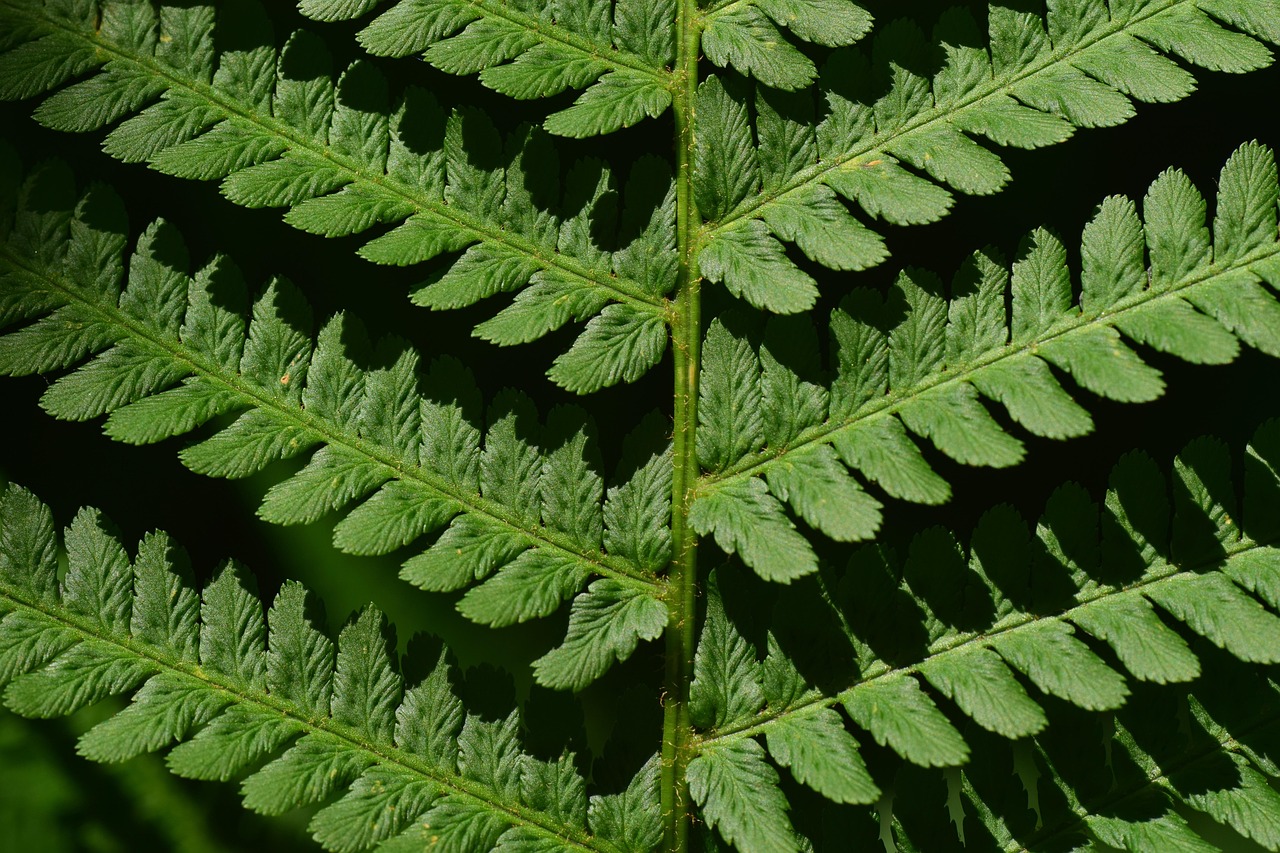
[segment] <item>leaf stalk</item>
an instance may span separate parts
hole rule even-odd
[[[677,169],[677,237],[680,262],[678,285],[671,324],[674,376],[672,531],[673,559],[670,568],[667,600],[669,619],[665,635],[666,672],[663,699],[663,740],[660,784],[665,850],[677,853],[687,850],[691,809],[685,772],[694,738],[688,715],[689,686],[692,676],[695,645],[695,614],[697,587],[696,538],[688,522],[688,509],[700,472],[696,454],[697,403],[701,333],[700,304],[700,276],[697,263],[697,236],[702,223],[693,194],[694,110],[697,89],[700,33],[696,0],[680,0],[677,16],[677,74],[680,86],[673,99]]]

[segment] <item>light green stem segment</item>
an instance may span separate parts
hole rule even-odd
[[[697,585],[696,538],[687,521],[691,491],[699,475],[695,440],[700,341],[700,277],[697,266],[698,236],[701,224],[693,194],[694,108],[697,88],[700,23],[695,0],[680,0],[677,18],[677,91],[673,93],[677,171],[677,235],[681,274],[671,322],[674,363],[674,466],[672,504],[672,534],[673,556],[669,574],[668,601],[669,618],[665,638],[666,672],[663,700],[664,709],[661,786],[665,852],[680,853],[687,850],[691,811],[686,776],[692,733],[688,715],[689,686],[692,678],[695,641],[695,610]]]

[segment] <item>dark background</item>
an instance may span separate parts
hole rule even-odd
[[[267,596],[284,577],[302,580],[322,593],[335,628],[368,599],[389,613],[404,638],[420,630],[445,636],[466,663],[492,662],[507,668],[520,696],[528,690],[527,664],[563,634],[564,614],[532,626],[493,632],[467,624],[451,611],[456,596],[422,594],[395,578],[403,553],[377,559],[342,556],[328,543],[337,514],[305,528],[280,528],[257,523],[252,512],[264,491],[302,462],[277,463],[260,475],[236,483],[199,477],[180,466],[176,452],[194,439],[182,436],[145,449],[120,445],[101,436],[100,425],[54,422],[36,404],[53,377],[25,377],[0,382],[0,428],[7,451],[0,457],[0,476],[28,486],[53,506],[57,522],[66,524],[80,505],[97,505],[116,521],[130,545],[149,529],[166,529],[191,552],[198,574],[206,578],[224,557],[235,557],[254,569]],[[670,358],[638,382],[579,399],[555,387],[542,374],[578,331],[565,329],[534,345],[504,351],[469,336],[470,327],[493,314],[503,296],[472,309],[437,315],[407,304],[408,289],[429,275],[430,265],[402,270],[375,266],[354,255],[368,235],[328,241],[290,229],[276,211],[239,209],[219,197],[215,183],[197,184],[114,162],[98,151],[103,133],[74,136],[42,130],[28,116],[35,102],[0,106],[0,129],[28,166],[52,155],[70,161],[82,181],[103,180],[125,196],[134,235],[156,216],[177,223],[197,265],[218,251],[232,256],[253,288],[280,274],[303,288],[320,319],[349,308],[376,334],[396,333],[412,341],[425,356],[454,353],[474,371],[487,400],[501,386],[521,387],[538,400],[543,415],[556,403],[583,404],[598,419],[608,475],[622,434],[652,407],[670,414]],[[991,244],[1011,259],[1023,234],[1042,224],[1062,235],[1075,264],[1081,228],[1104,195],[1121,193],[1137,199],[1165,166],[1181,167],[1211,199],[1221,164],[1240,143],[1252,139],[1280,145],[1280,67],[1241,76],[1195,70],[1200,91],[1178,105],[1137,104],[1138,116],[1120,128],[1078,131],[1069,142],[1041,151],[1000,150],[1014,176],[1003,192],[988,198],[959,197],[954,213],[935,225],[908,228],[884,227],[893,257],[879,268],[861,274],[820,273],[824,310],[854,286],[886,287],[904,265],[923,266],[948,279],[972,250]],[[1064,443],[1017,434],[1029,445],[1026,463],[1009,471],[963,468],[930,451],[930,458],[953,485],[954,500],[940,509],[889,503],[883,537],[903,543],[921,527],[941,523],[964,533],[991,504],[1012,501],[1029,519],[1036,516],[1054,487],[1075,478],[1100,498],[1109,469],[1124,451],[1143,446],[1163,464],[1191,437],[1213,433],[1239,448],[1262,419],[1280,414],[1276,362],[1247,349],[1234,366],[1198,368],[1149,351],[1142,355],[1164,371],[1169,388],[1162,400],[1148,405],[1118,405],[1078,392],[1097,424],[1094,435]],[[488,109],[505,129],[570,103],[573,95],[522,105],[485,91],[474,79],[449,78],[414,59],[379,62],[389,75],[428,86],[448,105],[475,104]],[[671,125],[669,115],[598,141],[564,141],[560,160],[565,169],[577,157],[603,151],[621,163],[644,151],[670,151]],[[642,656],[583,696],[596,746],[609,728],[626,680],[658,684],[653,664]],[[355,26],[306,24],[330,36],[338,67],[359,55],[350,34]],[[279,39],[303,22],[289,11],[273,8]],[[885,1],[868,3],[881,21],[893,18],[902,4]],[[918,21],[949,3],[912,3]]]

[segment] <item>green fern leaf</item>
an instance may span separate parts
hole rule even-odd
[[[787,501],[806,523],[838,541],[859,541],[871,538],[879,527],[881,503],[866,493],[840,462],[835,452],[828,447],[820,446],[809,452],[789,454],[784,461],[769,468],[766,477],[770,491],[781,500]]]
[[[217,668],[246,687],[260,689],[265,686],[266,664],[266,628],[254,581],[244,568],[235,562],[228,562],[204,591],[202,597],[200,635],[200,660],[202,665]]]
[[[1027,630],[993,644],[993,648],[1015,668],[1021,671],[1046,694],[1058,696],[1090,710],[1106,710],[1120,706],[1128,692],[1123,679],[1087,648],[1063,623],[1055,622]]]
[[[1231,756],[1240,777],[1239,787],[1232,789],[1219,789],[1187,797],[1187,803],[1197,811],[1214,818],[1231,827],[1245,837],[1251,839],[1268,848],[1277,846],[1280,842],[1277,832],[1277,820],[1280,816],[1280,799],[1267,783],[1266,777],[1253,768],[1243,757]]]
[[[461,3],[454,0],[402,0],[375,19],[357,36],[364,48],[377,55],[401,56],[422,52],[426,61],[452,74],[478,73],[483,84],[516,98],[542,98],[568,88],[587,88],[572,107],[549,116],[547,130],[577,137],[611,132],[667,110],[674,85],[669,69],[677,53],[670,29],[677,10],[670,0],[637,0],[621,3],[612,12],[586,3],[563,2],[544,9]],[[721,3],[710,6],[703,42],[708,58],[719,65],[729,65],[772,86],[791,90],[811,81],[816,74],[813,62],[781,36],[778,26],[784,26],[798,39],[828,46],[853,44],[870,30],[871,15],[854,3],[832,0],[817,5],[772,1],[738,5]],[[299,5],[304,14],[324,20],[361,17],[371,4],[303,4]],[[648,101],[641,109],[618,107],[617,95],[628,87]]]
[[[782,618],[796,602],[780,601],[770,625],[769,655],[763,663],[727,616],[717,594],[709,597],[690,706],[706,750],[763,737],[771,760],[834,801],[872,802],[883,795],[882,779],[862,773],[863,734],[918,767],[971,766],[987,744],[1052,740],[1059,698],[1084,711],[1106,710],[1141,721],[1155,685],[1196,681],[1212,662],[1237,668],[1271,660],[1275,615],[1249,594],[1256,586],[1266,598],[1275,572],[1274,549],[1242,528],[1221,445],[1195,441],[1179,455],[1173,489],[1141,457],[1129,456],[1114,472],[1112,490],[1101,513],[1077,489],[1063,488],[1051,501],[1034,540],[1011,511],[996,509],[982,518],[966,553],[941,529],[918,534],[904,563],[874,545],[852,563],[840,590],[822,592],[822,606],[835,608],[839,619],[801,635]],[[847,646],[858,662],[849,687],[822,688],[779,655],[797,643]],[[1267,483],[1275,483],[1275,422],[1259,430],[1252,443],[1249,496],[1262,495],[1250,519],[1277,505]],[[813,730],[804,744],[827,738],[832,753],[848,752],[853,775],[833,779],[797,740],[797,727],[814,728],[820,712],[824,735]],[[960,777],[946,777],[954,807],[965,813]],[[849,736],[834,707],[839,704],[859,731]],[[1113,826],[1117,839],[1136,831],[1125,818]],[[941,706],[924,682],[955,703]],[[885,593],[898,585],[909,593],[895,600]],[[1169,627],[1167,619],[1181,623],[1195,638]],[[1188,843],[1201,844],[1200,836],[1186,828]],[[1100,653],[1093,639],[1106,644],[1114,655]]]
[[[700,388],[699,412],[700,424],[698,455],[702,465],[711,470],[722,470],[733,461],[759,449],[764,439],[758,376],[760,369],[757,357],[740,329],[732,331],[723,319],[716,318],[710,325],[703,345],[705,376]]]
[[[388,634],[385,619],[371,608],[367,608],[340,634],[334,674],[331,712],[334,719],[374,740],[387,739],[393,731],[395,709],[401,698],[401,683],[391,664],[391,650],[387,646]]]
[[[269,754],[274,754],[301,731],[297,724],[266,712],[232,706],[197,732],[193,738],[174,747],[166,758],[166,763],[174,773],[185,778],[214,781],[228,781]]]
[[[364,15],[371,11],[379,5],[379,0],[300,0],[298,6],[301,13],[310,18],[326,21],[346,20]]]
[[[323,615],[316,599],[299,584],[287,582],[281,589],[269,610],[268,619],[272,629],[272,638],[267,657],[267,686],[272,693],[288,699],[313,714],[323,713],[330,705],[334,666],[332,641],[314,626]]]
[[[294,743],[283,755],[265,766],[260,772],[245,780],[241,788],[246,807],[262,814],[273,815],[282,814],[298,804],[309,804],[325,800],[336,790],[351,784],[363,771],[374,763],[371,757],[338,749],[339,743],[335,738],[309,734]]]
[[[5,99],[24,99],[54,87],[94,67],[97,62],[92,50],[72,37],[51,34],[37,40],[29,41],[10,51],[0,63],[0,72],[6,84],[0,91]]]
[[[705,249],[699,257],[702,272],[711,281],[722,282],[729,291],[752,305],[782,314],[790,314],[812,308],[817,296],[817,285],[810,276],[797,268],[786,258],[783,245],[773,238],[762,223],[750,221],[737,228],[724,232],[719,240]]]
[[[764,759],[764,751],[754,740],[741,740],[706,749],[688,765],[690,792],[702,808],[708,824],[741,849],[765,851],[796,851],[800,849],[791,824],[786,815],[786,801],[778,785],[779,778],[776,772]]]
[[[615,660],[624,660],[632,654],[639,640],[654,640],[666,629],[668,616],[666,608],[660,601],[610,579],[602,579],[594,582],[574,599],[565,641],[535,662],[534,673],[540,683],[552,688],[580,690],[604,673]]]
[[[186,735],[192,726],[205,723],[223,709],[229,700],[179,680],[168,678],[162,673],[146,682],[134,697],[133,702],[125,711],[91,729],[78,743],[78,752],[88,759],[101,762],[120,761],[161,748]]]
[[[960,734],[922,690],[918,682],[910,677],[897,677],[869,683],[864,689],[850,692],[842,701],[851,718],[874,737],[876,742],[887,745],[910,762],[928,766],[944,766],[965,763],[970,752]]]
[[[669,563],[671,554],[671,534],[666,522],[669,517],[672,473],[665,417],[651,412],[624,441],[623,456],[616,479],[621,485],[612,487],[607,491],[603,509],[604,523],[603,544],[609,553],[618,554],[655,572]]]
[[[925,663],[920,670],[926,679],[944,695],[953,700],[964,712],[984,728],[1011,739],[1037,734],[1048,723],[1045,713],[1026,693],[1000,657],[987,649],[976,649],[969,653],[939,658]]]
[[[755,651],[737,631],[726,615],[714,574],[708,582],[708,595],[705,619],[694,664],[694,677],[690,687],[689,713],[696,724],[708,728],[721,728],[748,723],[763,707],[765,700]]]
[[[590,798],[587,819],[591,830],[599,836],[610,839],[621,846],[632,845],[637,849],[651,849],[659,844],[662,833],[658,795],[659,763],[655,756],[646,763],[620,794],[598,795]]]
[[[669,63],[675,58],[669,27],[675,15],[672,3],[646,0],[619,4],[612,14],[588,3],[565,2],[542,8],[502,4],[476,4],[445,0],[401,0],[368,24],[357,37],[363,47],[376,56],[404,56],[420,52],[429,63],[451,74],[478,74],[484,85],[518,99],[546,98],[568,89],[587,89],[573,107],[552,115],[546,129],[563,135],[586,136],[610,132],[664,112],[671,104]],[[303,14],[323,21],[362,17],[378,3],[298,3]]]
[[[715,16],[703,32],[702,45],[709,59],[717,65],[729,66],[758,79],[766,85],[785,90],[795,90],[807,86],[816,77],[816,69],[812,61],[780,35],[776,27],[757,4],[744,4]]]
[[[146,535],[139,545],[133,571],[133,597],[130,634],[142,640],[174,649],[183,660],[196,661],[198,650],[193,640],[196,635],[194,628],[198,615],[199,599],[192,589],[191,570],[184,552],[174,546],[164,533]],[[271,674],[269,657],[268,679]]]
[[[785,583],[817,570],[817,561],[808,543],[787,517],[783,505],[771,495],[761,479],[752,478],[739,481],[698,499],[691,510],[689,520],[692,527],[700,533],[713,536],[721,549],[731,554],[737,553],[765,579]]]
[[[1280,653],[1277,643],[1280,622],[1254,600],[1245,595],[1225,577],[1213,575],[1201,579],[1181,578],[1152,591],[1151,599],[1189,627],[1244,660],[1268,663]]]
[[[479,585],[469,590],[458,603],[459,611],[475,622],[499,627],[553,614],[565,600],[572,598],[587,582],[588,576],[581,566],[570,560],[558,560],[535,551],[526,551]]]
[[[568,108],[548,116],[543,126],[548,132],[558,136],[581,138],[597,136],[640,123],[645,117],[659,117],[671,104],[671,93],[659,83],[648,76],[623,70],[605,73]]]
[[[979,252],[955,278],[949,306],[936,279],[915,269],[901,273],[886,299],[859,290],[844,300],[831,321],[836,371],[825,407],[817,397],[783,437],[766,436],[747,419],[773,407],[762,391],[761,345],[743,330],[713,323],[706,336],[699,456],[707,471],[692,510],[699,533],[717,529],[717,540],[765,577],[796,577],[815,563],[771,498],[791,501],[800,518],[837,540],[860,540],[874,536],[879,520],[874,500],[839,469],[848,466],[891,496],[925,504],[945,501],[949,491],[915,447],[908,430],[960,463],[1005,468],[1021,461],[1024,444],[989,413],[981,397],[1002,403],[1014,421],[1035,435],[1058,438],[1084,434],[1093,427],[1088,414],[1054,376],[1049,364],[1099,396],[1123,402],[1149,401],[1164,393],[1161,377],[1121,337],[1194,363],[1224,363],[1237,357],[1240,340],[1272,354],[1271,329],[1279,307],[1260,282],[1276,282],[1274,267],[1277,181],[1273,154],[1254,143],[1238,149],[1221,173],[1217,222],[1227,235],[1247,233],[1232,262],[1213,263],[1204,201],[1180,172],[1168,172],[1155,181],[1143,204],[1146,223],[1139,222],[1132,204],[1112,197],[1103,203],[1082,237],[1082,292],[1075,307],[1065,249],[1057,237],[1040,228],[1025,242],[1009,275],[987,255]],[[774,532],[772,550],[745,546],[747,521],[741,509],[732,522],[729,508],[749,505]],[[815,447],[830,443],[844,466],[824,455],[822,474],[812,471],[797,499],[793,469],[817,464]],[[825,504],[844,508],[845,519],[824,519],[813,508]],[[800,375],[775,361],[775,377]],[[1143,241],[1152,265],[1151,280],[1144,273]],[[733,445],[717,446],[718,433],[731,438]],[[720,400],[732,387],[732,403]]]
[[[743,202],[701,211],[711,221],[700,261],[709,277],[720,281],[728,243],[742,243],[747,221],[768,223],[756,243],[769,235],[798,242],[809,257],[827,262],[808,249],[774,206],[794,211],[811,206],[814,219],[829,202],[813,189],[823,183],[870,215],[897,224],[931,222],[946,214],[954,200],[942,183],[966,193],[993,193],[1009,179],[1000,158],[970,138],[985,137],[999,146],[1034,148],[1063,142],[1076,128],[1119,124],[1134,114],[1129,100],[1170,101],[1183,98],[1195,87],[1192,77],[1166,56],[1171,55],[1208,69],[1242,72],[1268,65],[1270,52],[1257,40],[1275,36],[1260,7],[1245,3],[1215,11],[1218,21],[1189,1],[1107,13],[1100,5],[1050,11],[1047,20],[1038,12],[991,6],[986,40],[967,11],[956,10],[941,17],[936,32],[947,58],[931,79],[916,69],[928,66],[929,43],[914,23],[902,21],[881,28],[875,37],[871,62],[856,52],[836,52],[821,74],[829,109],[824,119],[810,122],[816,147],[793,135],[783,151],[806,161],[789,167],[786,180],[764,188],[746,171],[726,169],[748,181]],[[767,33],[773,25],[754,4],[722,4],[703,33],[703,47],[714,62],[729,62],[771,87],[791,90],[807,86],[817,72],[811,61],[785,41]],[[731,291],[770,311],[803,310],[764,300],[724,278]],[[778,277],[800,273],[777,252]],[[889,80],[888,92],[868,83],[879,76]],[[928,174],[928,179],[902,166],[901,162]],[[1229,21],[1242,31],[1226,29],[1218,20]],[[761,135],[763,140],[768,114],[762,112]],[[776,50],[761,50],[761,42],[772,42]]]
[[[585,329],[568,351],[557,357],[547,375],[558,385],[576,393],[585,394],[622,382],[634,382],[661,359],[666,346],[666,330],[660,318],[619,304],[607,306],[587,324]]]
[[[1191,816],[1210,818],[1267,847],[1274,845],[1274,818],[1279,801],[1262,779],[1258,758],[1232,738],[1232,731],[1250,740],[1273,737],[1275,721],[1266,696],[1251,686],[1242,690],[1254,701],[1244,713],[1223,713],[1224,706],[1209,695],[1227,684],[1221,677],[1170,703],[1156,703],[1148,696],[1141,713],[1124,713],[1114,732],[1092,731],[1107,738],[1110,747],[1075,751],[1061,738],[1038,737],[1035,754],[1014,760],[1030,761],[1049,784],[1040,783],[1035,829],[1011,809],[973,810],[994,831],[1001,820],[1008,826],[1026,825],[1032,846],[1078,845],[1091,838],[1136,849],[1222,849],[1203,821],[1188,821]],[[969,791],[968,805],[973,805],[979,781],[991,784],[996,767],[964,771],[975,784]],[[1240,678],[1244,673],[1232,670],[1229,675]]]
[[[398,814],[422,814],[437,793],[435,786],[399,769],[374,767],[359,778],[341,799],[318,812],[307,827],[326,849],[336,851],[354,851],[365,850],[395,833],[395,822],[387,816]]]
[[[394,94],[373,64],[358,60],[332,81],[327,49],[304,31],[291,37],[277,58],[271,47],[270,28],[258,7],[250,3],[226,10],[219,25],[237,29],[250,49],[213,52],[214,16],[202,7],[161,17],[148,5],[126,15],[108,4],[104,16],[120,23],[97,31],[88,20],[75,29],[40,8],[6,7],[5,20],[23,34],[58,33],[11,52],[15,71],[34,54],[49,64],[58,45],[75,46],[75,60],[56,62],[61,72],[27,72],[25,88],[6,94],[7,98],[29,97],[94,69],[100,44],[109,44],[112,58],[102,84],[94,77],[79,86],[128,88],[128,98],[101,110],[97,124],[64,103],[70,96],[60,91],[40,115],[51,128],[93,130],[138,111],[108,134],[105,149],[126,162],[148,161],[161,172],[199,180],[223,179],[223,194],[246,206],[288,206],[285,220],[302,230],[331,237],[362,233],[383,222],[400,227],[369,242],[361,254],[378,263],[417,264],[444,253],[466,250],[441,277],[415,290],[414,302],[439,308],[461,306],[547,278],[596,294],[573,318],[586,321],[613,302],[625,309],[627,331],[616,333],[618,314],[590,326],[566,365],[553,368],[552,375],[583,391],[638,378],[662,356],[662,295],[675,283],[670,271],[634,268],[627,255],[650,250],[650,240],[673,241],[656,233],[630,235],[641,243],[610,253],[573,241],[575,199],[561,199],[559,188],[544,182],[530,199],[521,170],[546,174],[544,158],[556,155],[546,136],[519,130],[507,145],[483,115],[461,112],[446,117],[429,94],[416,89]],[[656,111],[655,92],[669,99],[665,73],[634,57],[630,65],[659,82],[642,89],[645,110]],[[551,220],[531,230],[520,223],[522,204],[535,201],[558,210]],[[538,77],[536,54],[532,49],[525,63],[489,69],[525,81]],[[365,7],[317,5],[319,15],[356,13]],[[629,334],[634,349],[619,358],[608,345]],[[601,121],[600,108],[582,108],[570,122]],[[558,84],[569,85],[558,59],[546,58]],[[597,86],[618,87],[613,73]]]
[[[208,724],[170,755],[170,767],[186,776],[226,779],[262,755],[272,755],[300,733],[292,748],[244,780],[245,805],[272,815],[349,788],[343,797],[316,814],[309,829],[327,849],[357,851],[397,834],[419,818],[458,838],[514,836],[512,841],[615,851],[616,846],[586,833],[587,802],[583,782],[570,761],[545,765],[519,751],[517,713],[498,723],[467,714],[449,686],[447,661],[401,699],[401,677],[394,671],[385,619],[368,607],[343,630],[333,658],[329,641],[311,624],[305,589],[286,585],[271,610],[271,655],[260,604],[232,563],[205,590],[198,618],[172,625],[173,634],[155,638],[131,632],[131,612],[156,603],[145,593],[135,598],[131,588],[161,582],[178,591],[177,601],[195,601],[195,594],[168,564],[162,535],[156,534],[133,566],[96,512],[82,511],[66,534],[70,566],[62,591],[54,598],[41,598],[43,563],[52,532],[47,511],[19,486],[6,489],[0,523],[9,547],[0,593],[6,613],[0,627],[5,649],[28,643],[28,625],[57,629],[64,637],[56,651],[21,655],[4,695],[8,707],[28,715],[62,715],[105,694],[137,690],[131,704],[81,737],[79,751],[95,761],[117,761],[185,739],[193,726]],[[199,639],[199,661],[188,655]]]
[[[834,710],[823,708],[812,714],[787,718],[778,725],[770,728],[767,735],[768,752],[779,764],[788,768],[797,780],[833,802],[865,804],[875,802],[881,793],[873,781],[859,753],[857,743],[844,727],[841,718]]]
[[[696,199],[700,212],[711,218],[717,218],[744,201],[760,180],[756,151],[751,143],[751,132],[744,95],[736,86],[727,90],[720,78],[712,77],[699,86],[697,108],[701,120],[697,127],[697,142],[695,168],[701,179],[697,183],[700,193]],[[731,159],[725,163],[726,151]]]
[[[891,419],[884,419],[846,437],[839,437],[832,443],[843,460],[853,468],[865,472],[869,480],[876,482],[891,496],[928,504],[943,503],[950,497],[950,490],[946,482],[933,471],[898,421]]]
[[[1270,670],[1280,657],[1280,425],[1264,424],[1238,459],[1216,438],[1192,441],[1166,466],[1161,436],[1137,425],[1145,449],[1122,457],[1105,490],[1063,485],[1033,525],[1002,504],[957,536],[987,475],[1022,507],[1043,440],[1083,436],[1115,419],[1109,402],[1151,402],[1206,367],[1280,354],[1280,183],[1272,150],[1254,141],[1231,155],[1206,199],[1195,160],[1161,173],[1141,201],[1106,197],[1079,238],[1034,223],[1022,243],[973,252],[948,283],[909,264],[950,254],[947,234],[989,230],[1002,211],[959,198],[997,193],[1041,148],[1136,117],[1136,101],[1177,102],[1198,87],[1193,67],[1238,74],[1267,66],[1280,39],[1280,0],[1068,0],[986,3],[878,22],[859,0],[297,0],[296,9],[249,0],[168,6],[147,0],[0,0],[0,98],[26,101],[39,127],[11,121],[0,149],[0,374],[31,377],[44,412],[137,445],[177,439],[179,459],[197,473],[247,479],[262,521],[299,526],[277,550],[315,572],[313,532],[354,556],[390,555],[408,581],[474,624],[432,619],[401,661],[392,621],[362,599],[334,640],[319,597],[286,579],[268,609],[253,575],[233,560],[215,567],[201,590],[183,553],[159,532],[130,549],[97,510],[82,510],[59,539],[51,511],[18,485],[0,489],[0,702],[27,716],[68,716],[80,756],[109,763],[139,804],[161,790],[160,834],[174,846],[238,831],[216,803],[154,780],[157,749],[178,776],[238,782],[247,807],[301,828],[326,850],[512,852],[1185,849],[1280,848],[1279,697]],[[23,164],[51,150],[92,171],[95,152],[52,145],[50,131],[92,134],[107,157],[152,167],[145,185],[204,179],[240,207],[282,207],[283,222],[399,276],[417,307],[463,311],[478,351],[411,321],[398,337],[362,327],[364,274],[298,274],[300,285],[262,275],[251,250],[296,252],[264,231],[246,245],[246,276],[223,254],[192,259],[173,224],[130,227],[125,209],[151,219],[174,198],[78,189],[71,167]],[[1224,370],[1218,398],[1267,409],[1257,364]],[[523,384],[526,364],[487,364],[478,350],[533,342],[551,387]],[[955,208],[965,218],[915,237],[901,272],[850,280],[903,248],[900,227],[938,222]],[[65,490],[121,485],[67,444]],[[1097,163],[1059,167],[1063,183],[1139,169],[1108,149]],[[661,365],[671,368],[671,404],[638,419]],[[60,823],[94,832],[96,798],[79,797]],[[0,803],[0,836],[39,846],[23,830],[23,813]],[[1232,118],[1249,125],[1265,97],[1216,79],[1218,93],[1251,92]],[[201,209],[201,251],[221,241],[222,215]],[[1028,186],[1068,212],[1074,193]],[[592,412],[565,404],[601,390]],[[216,809],[213,830],[189,816]]]
[[[1189,681],[1200,673],[1199,662],[1181,637],[1166,626],[1154,612],[1150,603],[1140,598],[1101,602],[1082,612],[1072,620],[1089,634],[1109,644],[1124,665],[1138,678],[1159,683]]]
[[[420,493],[397,479],[383,486],[366,501],[354,509],[334,529],[334,544],[345,552],[355,554],[386,554],[410,543],[426,532],[440,528],[454,515],[455,507],[448,501]]]
[[[623,607],[637,619],[609,641],[611,651],[568,666],[575,674],[554,676],[582,688],[617,658],[630,655],[639,639],[654,639],[666,621],[655,574],[669,546],[651,528],[667,501],[637,507],[636,498],[667,481],[657,472],[664,450],[639,469],[629,469],[607,493],[590,428],[572,410],[555,411],[544,428],[529,400],[515,394],[500,396],[491,407],[487,433],[477,428],[479,402],[465,389],[472,381],[458,364],[444,361],[430,369],[425,387],[414,351],[391,339],[371,348],[359,326],[343,316],[332,319],[312,342],[310,310],[295,288],[274,280],[254,303],[248,323],[236,309],[246,289],[236,269],[220,258],[189,279],[185,253],[173,229],[158,223],[147,230],[128,266],[112,263],[85,280],[77,271],[95,269],[96,257],[123,249],[115,202],[102,192],[86,196],[50,263],[14,252],[2,262],[47,294],[53,314],[0,339],[0,351],[11,352],[10,373],[50,364],[44,329],[67,328],[50,317],[69,309],[93,312],[91,335],[75,329],[72,349],[58,331],[57,364],[112,346],[105,354],[54,382],[45,396],[45,407],[61,417],[95,417],[108,412],[107,433],[133,443],[150,442],[192,430],[215,415],[243,412],[233,423],[180,453],[184,463],[200,474],[244,478],[277,460],[316,450],[303,468],[267,491],[259,511],[261,518],[280,524],[310,523],[335,510],[344,513],[333,534],[336,545],[352,553],[386,553],[448,526],[431,547],[406,561],[402,576],[425,588],[454,591],[493,577],[458,604],[464,613],[487,624],[504,625],[550,615],[597,576],[620,578],[602,602],[585,593],[578,609]],[[593,615],[586,624],[570,619],[569,645],[583,654],[602,623]],[[130,362],[115,357],[124,347],[143,354],[158,368],[140,385]],[[261,678],[260,661],[243,674],[252,683]],[[143,307],[154,298],[167,307],[147,315]],[[96,598],[83,608],[98,613]]]

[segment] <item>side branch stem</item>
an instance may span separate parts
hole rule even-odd
[[[689,687],[693,671],[697,582],[696,539],[687,522],[690,494],[699,474],[695,440],[701,333],[700,304],[700,277],[697,264],[698,236],[701,223],[693,193],[694,132],[693,123],[697,88],[700,27],[696,0],[680,0],[677,17],[677,75],[680,83],[673,99],[677,169],[677,235],[681,269],[671,323],[674,364],[674,405],[672,523],[673,560],[670,568],[667,604],[669,617],[665,638],[666,672],[663,699],[663,733],[661,787],[665,850],[678,853],[688,850],[691,806],[685,773],[694,739],[688,716]]]

